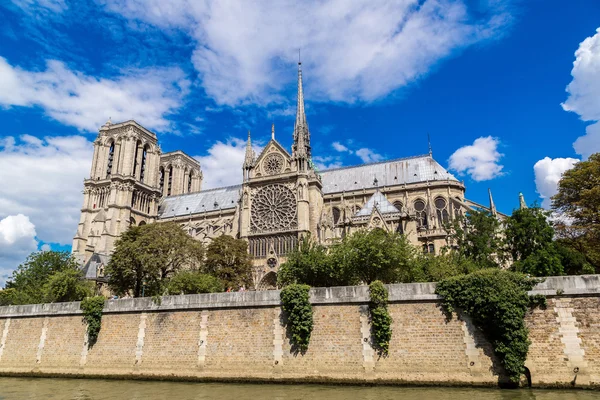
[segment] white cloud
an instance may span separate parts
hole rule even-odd
[[[226,142],[216,141],[208,150],[208,154],[203,156],[194,156],[200,162],[204,180],[203,179],[202,190],[207,189],[238,184],[242,183],[242,167],[245,157],[246,141],[238,138],[229,138]],[[257,155],[261,152],[261,148],[253,144],[253,149]]]
[[[573,79],[566,88],[569,96],[562,106],[564,110],[575,112],[585,121],[594,121],[595,123],[586,127],[586,135],[580,137],[574,142],[573,146],[576,152],[586,158],[593,153],[600,152],[600,122],[600,97],[600,27],[595,35],[587,38],[580,44],[578,49],[575,53],[576,58],[573,64],[573,68],[571,72]]]
[[[342,160],[338,157],[332,156],[315,156],[311,159],[314,162],[315,166],[318,171],[323,171],[325,170],[339,168],[343,166]]]
[[[51,13],[60,13],[66,10],[68,7],[64,0],[12,0],[13,3],[25,11],[33,14],[34,13],[39,15],[41,12],[44,17]]]
[[[341,152],[350,152],[349,148],[342,144],[336,141],[332,143],[332,146],[336,151]]]
[[[22,106],[27,107],[40,106],[48,116],[62,123],[87,131],[96,131],[111,116],[114,122],[134,119],[149,129],[168,130],[170,126],[168,115],[176,110],[182,103],[182,98],[189,92],[189,83],[185,78],[183,71],[178,68],[160,68],[122,71],[122,75],[112,79],[91,77],[79,72],[70,70],[64,63],[54,60],[47,61],[45,71],[29,71],[10,65],[6,59],[0,57],[0,107]]]
[[[549,157],[545,157],[544,159],[538,161],[534,166],[536,189],[542,199],[542,207],[549,208],[551,204],[551,197],[557,193],[557,189],[558,183],[564,172],[572,168],[579,160],[572,158],[557,158],[553,159]]]
[[[368,148],[361,148],[357,150],[356,149],[355,153],[364,163],[368,163],[377,162],[383,160],[383,156]]]
[[[44,242],[70,244],[76,231],[83,199],[83,179],[89,174],[92,157],[93,144],[82,136],[56,137],[48,137],[41,139],[28,135],[23,135],[17,139],[13,137],[7,137],[0,141],[0,172],[0,187],[6,190],[0,190],[0,219],[13,215],[22,214],[27,216],[36,229],[38,238]]]
[[[101,0],[106,9],[138,22],[156,26],[168,32],[176,29],[186,32],[196,44],[192,61],[199,74],[207,94],[219,104],[234,105],[247,103],[264,104],[283,101],[278,93],[282,87],[296,78],[290,67],[297,59],[297,49],[302,48],[302,60],[305,67],[307,91],[312,99],[349,102],[377,100],[425,75],[439,61],[475,43],[498,36],[512,20],[509,10],[510,0],[479,1],[475,7],[467,0],[449,1],[445,0],[317,1],[242,1],[234,3],[212,0],[202,2],[190,0]]]
[[[0,220],[0,284],[4,284],[6,280],[14,269],[26,258],[26,256],[37,249],[36,230],[34,225],[27,216],[20,214],[6,216],[6,217]]]
[[[489,180],[502,175],[503,166],[498,163],[503,155],[496,150],[500,142],[498,139],[489,136],[476,139],[472,145],[463,146],[457,150],[450,156],[449,163],[449,168],[457,172],[461,175],[467,174],[475,181],[482,181]]]

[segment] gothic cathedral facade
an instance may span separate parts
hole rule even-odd
[[[199,162],[181,151],[161,153],[156,135],[134,121],[113,124],[109,121],[101,127],[94,143],[94,152],[90,178],[84,181],[84,197],[80,220],[73,244],[73,252],[86,267],[88,278],[95,278],[94,270],[108,261],[116,240],[129,226],[172,221],[178,223],[193,237],[206,243],[223,234],[246,240],[254,262],[254,283],[257,290],[274,287],[279,266],[302,238],[310,236],[326,246],[356,230],[379,228],[404,234],[425,252],[437,253],[446,243],[445,223],[473,207],[486,208],[497,214],[490,195],[490,208],[465,200],[465,186],[433,159],[431,152],[423,155],[322,171],[317,171],[312,161],[311,137],[305,113],[301,64],[298,73],[297,109],[291,154],[276,140],[273,126],[271,139],[258,156],[253,152],[249,133],[242,171],[242,184],[202,191],[202,172]]]

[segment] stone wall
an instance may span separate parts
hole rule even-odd
[[[489,344],[466,316],[456,315],[447,320],[434,293],[435,284],[389,285],[393,332],[389,357],[380,359],[371,347],[368,313],[368,288],[364,286],[312,289],[314,327],[308,351],[304,354],[292,354],[283,322],[278,291],[229,293],[164,297],[158,306],[150,298],[107,301],[97,343],[88,350],[86,330],[78,303],[69,303],[0,307],[0,375],[52,375],[207,380],[250,380],[366,383],[371,382],[450,385],[454,384],[497,385],[502,376]],[[547,308],[531,311],[526,318],[532,343],[527,363],[533,386],[600,386],[600,276],[548,278],[533,291],[549,296]]]

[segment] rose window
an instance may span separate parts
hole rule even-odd
[[[251,208],[252,214],[252,225],[253,231],[269,231],[284,230],[296,226],[296,200],[292,191],[283,185],[276,184],[267,186],[261,189],[253,199]]]
[[[263,167],[266,173],[270,175],[273,175],[281,172],[284,162],[283,158],[280,154],[274,153],[267,156],[263,164]]]

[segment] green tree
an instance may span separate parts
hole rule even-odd
[[[208,245],[206,253],[206,271],[222,280],[225,287],[236,289],[243,287],[250,287],[252,284],[252,262],[250,254],[248,252],[246,240],[236,239],[230,236],[223,235],[216,238]]]
[[[297,283],[304,284],[314,287],[336,286],[349,285],[356,283],[352,272],[343,269],[334,264],[325,247],[316,243],[310,236],[300,241],[300,245],[295,250],[288,254],[287,261],[280,266],[277,276],[279,286],[284,286]]]
[[[93,296],[94,290],[94,286],[93,282],[84,279],[82,271],[78,269],[68,269],[53,274],[49,278],[43,288],[44,297],[46,302],[61,302],[80,301],[87,297]]]
[[[515,210],[511,216],[505,220],[505,238],[508,250],[512,256],[515,270],[521,272],[535,276],[561,275],[564,273],[560,258],[553,241],[554,229],[548,221],[549,212],[535,206],[528,208]]]
[[[78,265],[76,261],[69,252],[51,251],[39,251],[29,255],[26,260],[13,271],[11,278],[7,281],[5,292],[0,297],[0,302],[7,304],[35,304],[44,302],[44,286],[52,276],[56,273],[69,270],[74,271],[78,269]]]
[[[569,219],[569,222],[557,225],[557,234],[563,239],[565,243],[584,254],[588,262],[594,266],[596,270],[600,269],[600,153],[594,153],[587,160],[579,162],[571,169],[564,173],[558,185],[558,192],[552,199],[552,208]]]
[[[354,281],[368,283],[379,280],[385,283],[404,282],[412,282],[412,272],[416,251],[405,236],[397,233],[390,233],[380,229],[369,230],[358,230],[351,235],[344,237],[342,241],[332,247],[331,254],[333,266],[349,276],[354,276]]]
[[[133,293],[133,297],[162,295],[169,279],[181,269],[190,269],[197,270],[201,269],[203,264],[204,248],[200,242],[193,239],[176,223],[159,223],[128,228],[115,243],[115,249],[107,266],[106,273],[110,289],[117,294]]]
[[[450,251],[448,252],[443,252],[440,255],[426,254],[419,255],[415,260],[412,277],[412,282],[437,282],[458,275],[472,273],[480,268],[474,261],[461,256],[457,251]]]
[[[584,254],[573,248],[564,244],[560,240],[555,242],[555,246],[560,259],[561,265],[563,266],[565,274],[570,275],[590,274],[594,274],[595,270],[591,264],[587,260]]]
[[[458,218],[452,221],[446,228],[449,232],[448,241],[450,246],[456,249],[461,256],[471,260],[481,267],[486,268],[492,267],[496,268],[500,266],[504,257],[502,250],[502,241],[499,234],[500,230],[500,223],[497,218],[487,211],[475,210],[471,210],[463,217]]]
[[[170,295],[189,294],[208,293],[223,292],[223,283],[217,278],[211,275],[202,273],[198,271],[193,271],[187,270],[185,271],[180,271],[171,278],[167,286],[167,293]]]

